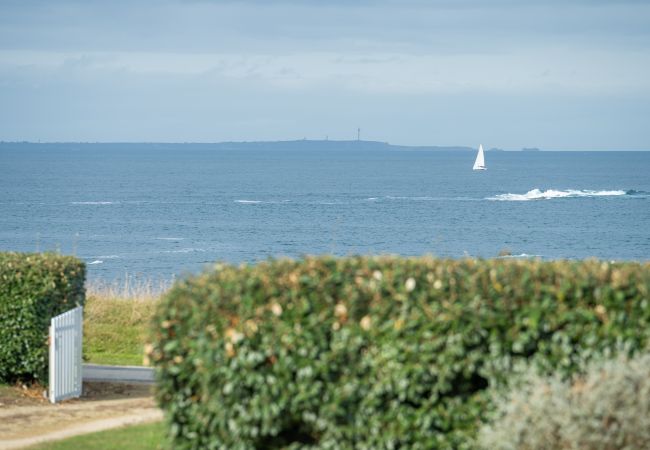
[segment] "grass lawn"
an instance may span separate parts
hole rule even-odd
[[[125,297],[89,291],[84,310],[84,359],[90,363],[120,365],[143,365],[143,348],[147,340],[151,318],[154,312],[157,302],[157,297]]]
[[[164,425],[161,421],[156,423],[132,426],[108,430],[100,432],[82,435],[66,439],[59,441],[51,442],[28,448],[31,450],[75,450],[79,449],[90,450],[128,449],[133,450],[144,450],[165,449],[169,448],[166,444]]]

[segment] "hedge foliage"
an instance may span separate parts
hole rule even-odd
[[[434,449],[469,448],[490,406],[486,387],[506,383],[513,367],[522,362],[569,375],[594,355],[624,345],[633,351],[645,347],[650,335],[650,263],[560,262],[380,257],[319,258],[271,261],[252,266],[217,265],[214,270],[180,282],[163,298],[155,319],[151,358],[158,370],[158,399],[170,421],[174,448],[251,449],[298,448],[345,449]]]
[[[85,279],[85,265],[77,258],[52,254],[0,253],[0,381],[11,382],[18,380],[47,382],[48,349],[47,345],[49,324],[52,317],[84,303],[85,297],[84,283]]]

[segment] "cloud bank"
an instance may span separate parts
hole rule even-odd
[[[0,10],[0,140],[145,141],[205,141],[310,138],[353,138],[359,125],[367,138],[406,144],[450,144],[510,147],[535,146],[570,149],[646,149],[644,126],[650,118],[650,5],[643,2],[406,1],[317,2],[311,1],[262,2],[182,1],[111,2],[51,1],[3,2]]]

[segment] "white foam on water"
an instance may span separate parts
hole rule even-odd
[[[289,200],[270,201],[252,200],[248,200],[242,199],[244,200],[237,200],[233,201],[236,203],[245,204],[277,204],[288,203],[291,201]]]
[[[104,262],[101,260],[95,260],[93,261],[88,263],[88,265],[92,265],[101,264]]]
[[[386,196],[385,198],[389,200],[394,200],[417,201],[476,201],[476,198],[466,197],[446,197],[424,196]]]
[[[183,249],[173,250],[167,250],[160,252],[163,253],[187,253],[202,252],[206,252],[207,250],[203,248],[181,248]]]
[[[499,256],[496,258],[501,259],[508,259],[515,258],[513,259],[522,258],[541,258],[542,256],[543,255],[538,255],[532,254],[534,255],[523,253],[522,253],[518,255],[507,255]]]
[[[78,201],[80,202],[72,202],[69,204],[76,205],[110,205],[115,204],[120,202],[104,201],[82,201],[84,202]]]
[[[412,196],[414,197],[408,196],[386,196],[387,199],[392,200],[408,200],[421,201],[432,200],[436,200],[436,198],[434,197],[420,196]]]
[[[117,259],[121,257],[117,255],[106,255],[104,256],[100,256],[97,258],[106,259]]]
[[[524,194],[514,194],[510,193],[497,195],[492,197],[488,197],[487,200],[500,201],[520,201],[543,200],[562,198],[593,197],[614,196],[621,196],[626,195],[626,191],[622,190],[565,190],[557,190],[551,189],[543,191],[539,189],[533,189]]]
[[[396,196],[388,195],[385,197],[389,200],[406,200],[416,202],[423,202],[439,200],[444,200],[443,198],[439,197],[430,197],[424,196],[414,197],[410,197]]]

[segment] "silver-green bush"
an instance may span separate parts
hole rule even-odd
[[[621,356],[614,359],[590,363],[585,369],[584,375],[570,380],[563,380],[560,375],[544,378],[529,370],[525,381],[497,401],[497,407],[494,422],[482,428],[479,434],[479,448],[494,450],[627,450],[650,449],[650,352],[631,359]]]

